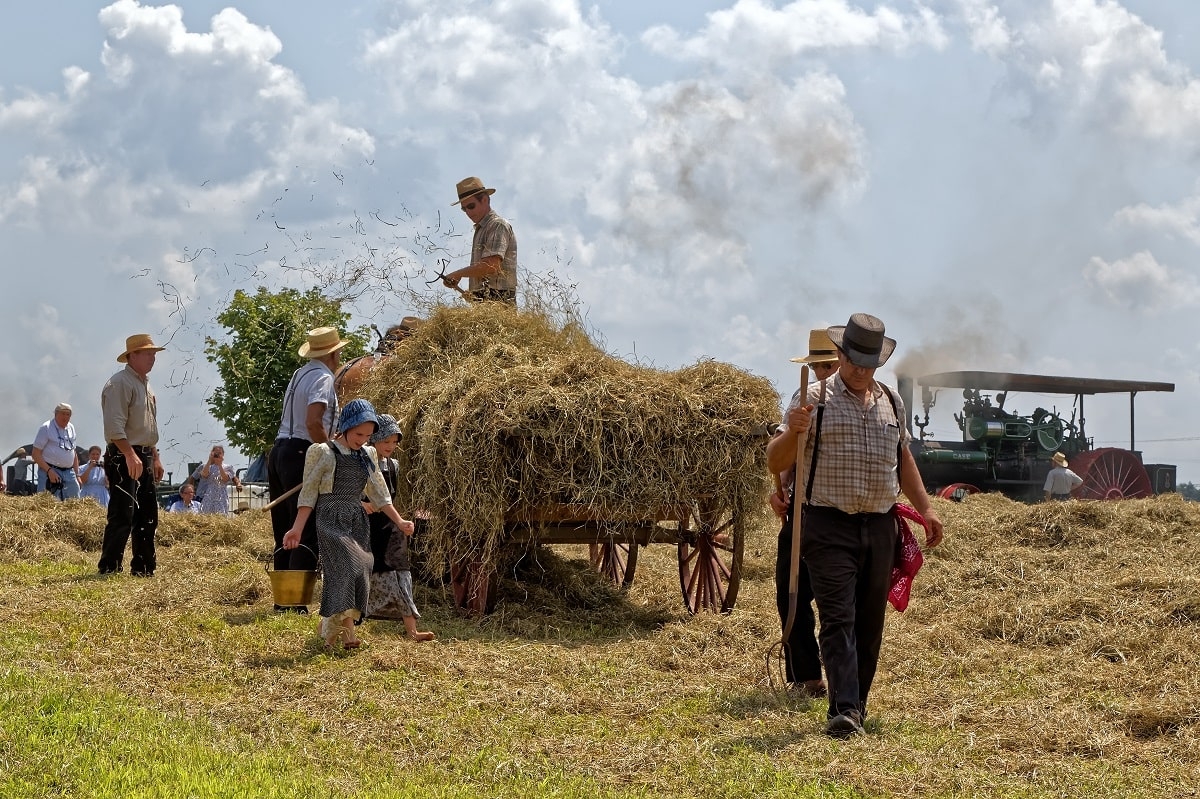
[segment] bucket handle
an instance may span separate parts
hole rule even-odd
[[[297,548],[302,547],[308,549],[317,558],[317,553],[307,546],[302,543],[297,546]],[[272,561],[264,565],[264,570],[269,573],[271,570]],[[282,546],[274,550],[273,556],[284,550]]]

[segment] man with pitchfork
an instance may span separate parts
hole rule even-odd
[[[516,306],[517,274],[517,244],[511,225],[490,208],[490,197],[496,189],[486,187],[479,177],[469,177],[456,184],[458,199],[453,205],[460,205],[474,225],[471,259],[468,266],[443,275],[442,280],[447,287],[461,291],[458,284],[463,277],[468,278],[468,294],[473,301],[492,300]]]
[[[824,697],[828,691],[822,676],[821,663],[816,634],[816,619],[812,608],[813,596],[807,566],[802,562],[797,563],[795,610],[790,595],[794,498],[795,468],[794,463],[780,473],[776,473],[776,490],[770,497],[770,504],[782,522],[777,544],[776,585],[777,608],[784,633],[782,657],[788,689],[806,697]],[[805,369],[811,369],[815,379],[819,381],[831,376],[838,367],[837,352],[825,328],[810,330],[808,355],[792,358],[792,362],[806,364]],[[775,437],[786,434],[787,428],[781,426]]]
[[[892,510],[901,491],[924,520],[927,547],[941,543],[944,525],[933,509],[910,449],[902,400],[893,389],[875,380],[875,370],[886,363],[897,343],[884,335],[884,322],[869,314],[855,313],[846,325],[829,327],[827,331],[837,351],[838,372],[808,387],[804,397],[794,397],[786,412],[784,430],[768,445],[768,466],[774,475],[797,466],[796,494],[804,488],[802,551],[820,617],[820,649],[828,684],[827,735],[843,738],[863,732],[868,694],[877,669],[893,564],[898,544],[898,524]]]

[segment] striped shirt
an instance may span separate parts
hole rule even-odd
[[[905,414],[902,400],[892,392],[896,405],[896,413],[886,393],[892,390],[875,381],[863,401],[847,389],[839,373],[835,372],[826,382],[825,407],[821,423],[820,442],[811,501],[812,505],[837,508],[847,513],[884,513],[890,510],[900,492],[897,464],[898,444],[907,444],[910,437],[901,421]],[[801,479],[797,481],[797,496],[802,496],[809,472],[817,418],[814,410],[801,463]],[[817,404],[821,382],[809,385],[806,404]],[[798,395],[793,395],[788,410],[801,404]]]

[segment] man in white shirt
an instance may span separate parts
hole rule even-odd
[[[323,443],[329,439],[338,410],[335,375],[340,365],[340,351],[349,342],[341,340],[337,329],[329,326],[309,330],[306,342],[299,348],[298,355],[309,360],[293,374],[286,391],[277,437],[268,456],[268,481],[271,499],[277,500],[302,483],[306,451],[314,443]],[[271,510],[276,549],[274,568],[280,570],[314,570],[317,562],[317,542],[314,516],[306,526],[301,541],[302,546],[292,550],[282,549],[282,540],[296,518],[298,497],[293,494],[274,505]]]
[[[1044,486],[1044,496],[1045,500],[1065,501],[1071,499],[1072,492],[1085,481],[1069,468],[1066,456],[1060,452],[1055,452],[1051,459],[1054,465],[1048,474]]]
[[[53,417],[40,427],[33,443],[33,459],[39,468],[38,491],[50,490],[61,500],[78,498],[80,494],[78,455],[76,451],[76,432],[71,420],[73,411],[68,403],[59,403],[55,408]]]
[[[179,498],[168,508],[168,512],[177,513],[186,513],[197,514],[201,513],[201,506],[199,502],[195,501],[195,487],[189,484],[186,484],[180,488],[179,494]]]

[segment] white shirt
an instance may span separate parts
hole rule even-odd
[[[74,466],[75,460],[76,433],[73,424],[69,422],[65,429],[59,427],[54,419],[50,419],[40,427],[33,443],[33,447],[39,449],[45,462],[52,466],[60,468],[70,468]]]
[[[177,500],[169,507],[168,512],[179,513],[186,513],[199,514],[201,511],[201,503],[197,502],[193,500],[189,505],[184,503],[183,500]]]
[[[312,360],[293,374],[285,394],[281,423],[276,438],[295,438],[312,441],[306,425],[307,408],[310,404],[325,403],[325,409],[322,422],[327,436],[331,435],[338,408],[338,404],[334,383],[334,373],[320,360]]]
[[[1066,495],[1084,482],[1077,474],[1065,467],[1057,466],[1048,473],[1044,486],[1044,491],[1056,495]]]

